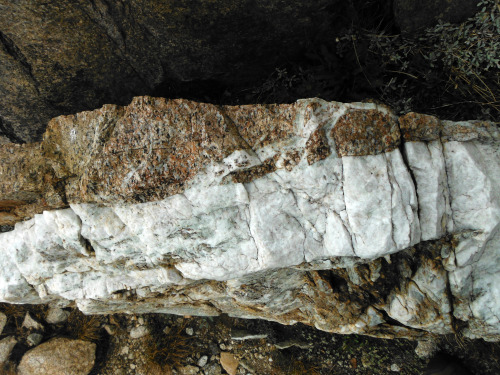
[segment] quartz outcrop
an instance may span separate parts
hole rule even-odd
[[[221,106],[141,96],[125,107],[107,105],[98,110],[52,119],[41,143],[0,146],[0,224],[15,224],[14,230],[0,234],[0,300],[13,303],[52,303],[58,305],[75,303],[84,313],[147,312],[207,315],[226,313],[237,317],[270,319],[287,324],[302,322],[331,332],[360,333],[384,337],[421,337],[429,333],[457,333],[496,341],[500,336],[500,231],[500,135],[497,124],[475,121],[454,123],[414,112],[399,118],[386,107],[370,103],[347,104],[309,99],[286,105]]]

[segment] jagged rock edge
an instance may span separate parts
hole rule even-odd
[[[445,162],[445,166],[446,180],[447,185],[446,187],[448,191],[448,195],[451,203],[451,196],[449,185],[448,167],[446,162],[446,158],[443,158]],[[412,174],[412,170],[406,159],[403,155],[405,155],[405,153],[401,152],[401,156],[403,157],[403,161],[408,172],[408,173]],[[414,177],[412,175],[412,181],[415,194],[417,194],[417,186],[415,183]],[[404,144],[405,142],[403,138],[401,136],[399,148],[404,148]],[[417,196],[417,201],[418,207],[417,216],[420,209],[420,202],[418,199],[418,194]],[[344,178],[343,168],[343,163],[341,163],[342,167],[342,181]],[[447,286],[449,287],[449,277],[447,277]],[[444,141],[440,138],[439,140],[442,146],[443,142]],[[279,183],[279,178],[275,178],[274,180]],[[335,122],[336,121],[332,121],[332,127]],[[256,152],[251,148],[257,156],[258,156]],[[344,205],[345,203],[345,194],[344,196]],[[275,174],[274,170],[271,174]],[[259,159],[262,164],[262,161],[259,157]],[[447,276],[448,276],[448,271],[446,271]],[[452,296],[448,296],[452,298],[454,297]],[[453,307],[453,304],[451,304],[451,307]],[[451,208],[451,204],[450,205],[450,210]],[[398,125],[399,127],[399,123],[398,121]],[[392,189],[392,185],[391,183],[391,187]],[[453,316],[451,316],[452,318],[453,320]],[[352,241],[352,236],[351,239]],[[354,245],[353,248],[354,250]]]

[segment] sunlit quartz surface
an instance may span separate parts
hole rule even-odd
[[[455,246],[444,249],[441,254],[444,270],[436,271],[424,264],[410,276],[409,288],[389,294],[384,304],[361,311],[359,321],[336,329],[344,333],[362,332],[384,323],[386,315],[406,326],[441,333],[450,333],[455,319],[468,323],[465,335],[495,340],[500,334],[500,154],[498,141],[482,142],[478,140],[444,141],[438,139],[427,142],[403,142],[400,148],[374,155],[340,157],[334,151],[324,159],[311,164],[304,158],[292,169],[279,168],[247,183],[228,182],[223,178],[245,159],[251,165],[259,165],[263,154],[280,155],[285,149],[236,150],[219,165],[213,165],[198,175],[184,192],[155,202],[103,206],[89,203],[71,204],[71,208],[45,212],[15,226],[15,230],[1,234],[0,300],[13,303],[74,302],[86,313],[131,312],[165,312],[213,315],[223,312],[242,317],[260,317],[258,312],[250,314],[235,295],[245,293],[245,283],[271,277],[262,296],[245,304],[266,305],[268,319],[275,307],[281,312],[300,308],[292,303],[294,293],[302,287],[294,273],[339,267],[349,269],[360,262],[369,264],[422,242],[452,236]],[[211,289],[190,289],[189,285],[214,282],[224,285],[225,291],[218,294]],[[301,149],[313,128],[304,135],[299,134],[285,147]],[[418,318],[423,300],[432,302],[432,319]],[[333,121],[317,120],[316,126],[332,127],[336,118],[329,113]],[[323,329],[336,330],[312,317],[309,322]],[[326,131],[330,145],[335,143]]]

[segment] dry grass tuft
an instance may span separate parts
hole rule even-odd
[[[21,317],[23,320],[28,311],[32,317],[39,321],[43,321],[47,309],[47,305],[21,305],[5,303],[0,303],[0,312],[2,312],[9,317],[17,319]]]
[[[22,325],[25,317],[27,313],[38,322],[43,322],[47,308],[47,305],[20,305],[4,303],[0,303],[0,312],[4,313],[7,317],[7,324],[2,333],[4,335],[23,335],[23,330]]]
[[[19,318],[24,317],[24,316],[28,310],[25,306],[26,305],[19,305],[4,303],[0,303],[0,312],[2,312],[8,316],[8,317]]]
[[[312,364],[298,359],[280,356],[278,359],[277,357],[273,368],[272,375],[320,375],[320,367],[312,365]]]
[[[158,374],[171,374],[174,367],[181,367],[184,359],[193,352],[192,342],[193,342],[191,337],[186,336],[182,333],[188,323],[184,323],[178,327],[174,328],[167,334],[157,329],[152,329],[150,334],[146,341],[145,354],[152,367],[157,370],[159,369],[163,372],[158,372]]]
[[[87,341],[97,341],[101,339],[101,316],[92,316],[85,315],[77,309],[74,309],[70,314],[68,318],[66,326],[67,328],[67,333],[71,338]]]
[[[297,361],[293,361],[289,369],[288,370],[288,374],[293,375],[319,375],[319,367],[310,365],[311,364],[305,364],[304,362],[295,360]]]
[[[172,375],[173,373],[169,366],[163,366],[157,363],[151,361],[146,364],[145,365],[144,372],[145,370],[145,375]]]

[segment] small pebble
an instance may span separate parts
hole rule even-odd
[[[69,312],[57,307],[50,307],[45,318],[46,322],[50,324],[57,324],[66,321],[70,313]]]
[[[415,350],[415,352],[419,358],[427,359],[431,357],[435,354],[438,349],[437,343],[433,340],[421,340],[423,341],[419,341],[417,346]]]
[[[399,366],[396,364],[392,364],[390,368],[391,370],[391,371],[395,372],[399,372],[401,370]]]
[[[136,339],[146,336],[149,332],[146,326],[139,326],[131,329],[130,334],[131,338]]]
[[[31,330],[31,329],[36,330],[43,330],[43,325],[38,322],[34,319],[33,319],[29,313],[26,313],[25,318],[22,325],[25,328]]]
[[[207,364],[208,360],[208,356],[205,355],[203,356],[199,359],[197,364],[198,364],[199,367],[203,367]]]
[[[186,329],[186,335],[187,333],[190,337],[191,336],[195,333],[194,332],[193,328],[189,327],[187,328]]]
[[[113,326],[106,324],[105,323],[104,328],[106,331],[110,336],[114,336],[116,333],[116,328]]]
[[[28,335],[27,339],[26,339],[29,346],[35,346],[39,344],[42,341],[43,337],[41,334],[37,333],[33,333],[29,335]]]

